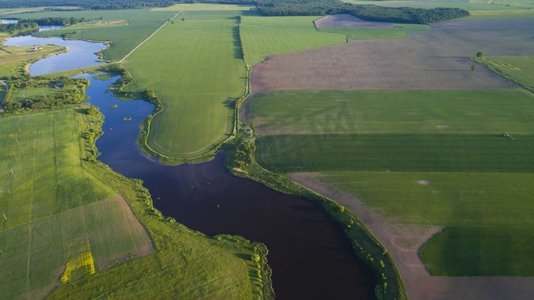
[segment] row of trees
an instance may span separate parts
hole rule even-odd
[[[356,5],[344,3],[340,0],[174,0],[62,0],[1,0],[0,7],[9,7],[48,6],[60,5],[75,6],[93,9],[110,9],[137,8],[153,6],[166,6],[176,3],[192,3],[197,2],[210,3],[243,4],[256,5],[260,14],[268,16],[322,15],[328,14],[347,13],[366,20],[373,21],[385,21],[403,23],[415,23],[426,24],[439,21],[444,20],[467,16],[468,12],[462,9],[456,8],[442,8],[426,9],[402,7],[384,7],[372,5]]]
[[[163,0],[0,0],[0,8],[34,7],[53,6],[79,6],[83,8],[96,9],[113,9],[136,8],[160,6],[168,6],[181,1]]]
[[[37,31],[39,28],[39,26],[67,26],[86,21],[86,18],[75,18],[73,17],[69,18],[52,17],[48,18],[28,19],[19,20],[18,23],[0,24],[0,32],[3,32],[13,36],[31,33]]]
[[[49,18],[26,19],[19,22],[20,23],[22,22],[35,23],[40,26],[67,26],[86,21],[87,20],[83,17],[79,18],[69,17],[71,18],[51,17],[47,17]]]
[[[371,5],[355,5],[334,0],[257,0],[257,6],[258,10],[262,15],[271,16],[318,15],[347,13],[368,21],[378,21],[402,23],[408,23],[427,24],[439,21],[468,16],[469,14],[466,10],[455,8],[439,8],[427,9],[403,7],[386,7]]]
[[[38,30],[39,27],[38,24],[30,22],[20,22],[22,23],[6,24],[0,24],[0,32],[6,33],[13,36],[14,35],[19,35],[33,32]]]

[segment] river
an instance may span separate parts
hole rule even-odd
[[[101,154],[99,159],[118,172],[128,177],[142,179],[152,196],[156,207],[165,215],[173,217],[190,228],[212,235],[224,233],[240,235],[250,240],[265,243],[269,249],[268,262],[273,271],[273,285],[277,299],[372,299],[375,282],[369,269],[355,254],[340,225],[326,214],[320,205],[300,197],[278,193],[250,180],[234,177],[226,169],[222,152],[211,162],[195,165],[166,166],[142,153],[137,144],[140,123],[154,110],[153,104],[140,100],[122,100],[114,96],[107,88],[118,79],[84,74],[92,82],[87,91],[91,104],[97,106],[105,117],[104,134],[96,143]],[[42,59],[30,66],[30,73],[34,75],[80,67],[76,62],[94,60],[94,49],[99,49],[103,44],[91,43],[93,47],[83,47],[77,51],[72,50],[67,53]],[[21,41],[26,45],[33,43],[72,43],[81,41],[65,41],[54,38],[21,37],[7,40],[13,45]],[[132,117],[126,122],[125,117]]]

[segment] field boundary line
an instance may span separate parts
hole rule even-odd
[[[182,13],[182,11],[178,11],[175,15],[166,21],[158,28],[153,32],[146,38],[141,42],[133,49],[128,53],[121,59],[117,62],[119,63],[122,63],[126,59],[134,52],[150,39],[156,34],[166,25],[170,22],[172,22],[176,17]]]

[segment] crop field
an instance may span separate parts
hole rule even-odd
[[[500,57],[485,57],[477,58],[477,61],[505,77],[521,85],[530,91],[534,91],[534,56],[502,56]]]
[[[119,60],[123,57],[159,27],[167,20],[173,16],[176,12],[154,12],[149,9],[135,9],[131,10],[93,10],[71,11],[55,11],[10,15],[10,17],[23,18],[66,17],[85,18],[89,20],[94,20],[102,18],[103,21],[108,21],[125,20],[128,26],[98,26],[85,27],[80,28],[81,25],[76,25],[72,27],[68,27],[58,30],[48,31],[40,33],[43,36],[48,36],[65,35],[69,38],[86,40],[101,41],[110,41],[110,47],[102,52],[105,60]]]
[[[271,170],[282,172],[291,172],[333,170],[378,170],[401,171],[429,170],[442,171],[489,171],[534,172],[534,158],[530,152],[534,145],[534,136],[515,136],[510,139],[496,133],[492,135],[398,135],[393,134],[377,135],[293,135],[271,136],[260,138],[257,142],[256,157],[259,163]]]
[[[323,47],[328,45],[346,43],[346,38],[344,34],[320,32],[315,29],[313,22],[317,17],[267,17],[245,16],[241,18],[240,31],[246,65],[251,66],[261,61],[265,58],[272,55],[277,54],[301,51],[310,49]]]
[[[27,63],[32,61],[46,56],[59,51],[63,48],[58,46],[52,45],[47,45],[42,47],[39,51],[32,51],[32,47],[6,47],[4,46],[0,47],[0,77],[4,77],[19,76],[23,70],[23,66]]]
[[[233,106],[235,101],[244,94],[247,73],[242,59],[237,24],[240,11],[189,11],[184,13],[171,24],[166,26],[124,61],[124,66],[134,78],[134,83],[128,88],[134,90],[152,89],[162,102],[164,110],[153,119],[148,140],[149,146],[160,154],[178,159],[187,159],[199,157],[226,138],[233,131]]]
[[[516,20],[460,20],[436,23],[431,31],[422,31],[412,32],[406,39],[372,40],[353,41],[342,45],[336,45],[304,52],[278,55],[256,65],[251,76],[252,91],[259,92],[282,90],[312,90],[409,89],[473,89],[510,87],[510,83],[492,72],[480,66],[471,67],[475,64],[472,58],[479,50],[489,56],[518,55],[529,55],[528,49],[534,48],[534,41],[531,37],[531,29],[534,25],[534,19]]]
[[[417,24],[398,24],[383,22],[372,22],[364,21],[348,14],[341,14],[337,15],[328,15],[313,21],[318,31],[331,33],[344,34],[348,40],[382,39],[403,38],[407,37],[410,32],[423,30],[426,31],[431,30],[431,27],[427,25]]]
[[[426,134],[440,135],[469,134],[500,134],[507,132],[512,135],[528,135],[534,131],[534,112],[532,95],[524,90],[516,89],[504,90],[405,90],[383,91],[322,91],[318,92],[294,91],[276,92],[256,95],[246,103],[244,110],[245,118],[253,124],[258,135],[311,135],[336,134],[401,134],[405,135]]]
[[[387,216],[412,224],[446,226],[444,230],[432,238],[421,250],[421,256],[431,274],[436,275],[461,276],[533,276],[534,260],[531,254],[534,250],[534,227],[530,219],[534,212],[533,189],[530,183],[534,178],[534,174],[451,172],[352,172],[321,172],[321,180],[350,192]]]
[[[2,256],[0,267],[3,271],[0,275],[0,297],[8,299],[27,297],[43,297],[56,285],[67,260],[81,252],[89,251],[94,259],[95,268],[99,271],[132,258],[145,255],[152,251],[151,241],[146,232],[134,216],[124,200],[104,184],[85,171],[80,164],[79,130],[83,124],[81,115],[72,110],[50,112],[0,118],[0,146],[2,150],[0,156],[0,173],[3,179],[0,184],[0,200],[2,228],[0,232],[0,252]]]
[[[528,243],[534,237],[529,218],[534,211],[531,187],[527,182],[533,179],[534,161],[531,154],[534,147],[533,128],[534,98],[530,92],[519,89],[499,90],[431,90],[278,92],[254,95],[243,109],[247,121],[251,122],[259,136],[256,141],[256,159],[262,166],[274,171],[293,174],[315,173],[323,184],[353,195],[387,218],[397,223],[444,229],[422,247],[420,254],[426,268],[434,275],[461,276],[533,276],[534,261],[529,255],[533,249]],[[334,198],[351,207],[353,198]],[[514,258],[509,257],[509,247],[513,247]]]

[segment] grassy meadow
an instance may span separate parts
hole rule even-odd
[[[534,213],[532,186],[528,183],[533,180],[534,162],[531,153],[534,148],[533,125],[533,95],[526,90],[512,89],[508,90],[446,90],[279,92],[255,95],[244,109],[247,120],[251,122],[259,136],[256,141],[256,160],[267,169],[284,173],[301,172],[318,172],[321,180],[329,185],[350,193],[387,217],[403,223],[446,227],[422,247],[419,255],[432,275],[465,276],[533,276],[534,261],[531,257],[532,224],[529,217]]]
[[[174,22],[167,25],[152,38],[124,61],[124,68],[133,76],[133,83],[126,89],[137,90],[152,89],[163,104],[163,109],[152,121],[148,138],[148,145],[158,153],[180,160],[192,159],[203,155],[225,139],[233,131],[234,107],[235,101],[245,93],[246,78],[247,74],[239,45],[238,18],[240,11],[188,11],[181,14]]]
[[[313,21],[318,17],[267,17],[245,16],[241,18],[240,31],[242,44],[246,65],[251,66],[262,61],[265,57],[276,54],[300,51],[327,46],[327,45],[346,43],[345,33],[330,33],[317,31],[314,26]]]
[[[52,45],[46,45],[41,47],[41,50],[36,51],[32,51],[32,47],[6,47],[4,46],[0,47],[0,78],[19,76],[24,72],[24,65],[32,61],[37,60],[44,57],[62,50],[63,47]]]
[[[102,19],[102,21],[112,21],[123,20],[122,25],[117,23],[113,26],[90,26],[79,24],[58,30],[48,31],[39,34],[43,36],[53,36],[62,35],[74,39],[101,41],[110,41],[110,47],[102,52],[104,60],[119,60],[134,48],[159,27],[167,20],[173,16],[176,12],[154,12],[149,9],[133,9],[131,10],[92,10],[70,11],[51,11],[10,15],[10,17],[23,18],[66,17],[85,18],[89,20],[93,20]]]
[[[0,185],[1,228],[0,235],[0,267],[4,270],[0,275],[0,298],[11,299],[29,297],[42,298],[56,285],[67,261],[72,257],[82,252],[89,252],[94,260],[94,268],[100,271],[113,265],[151,252],[152,244],[148,235],[121,197],[109,187],[84,170],[81,165],[81,145],[79,141],[80,130],[85,126],[82,115],[71,109],[0,118],[0,149],[0,173],[3,179]]]
[[[534,56],[492,56],[490,57],[484,57],[476,58],[476,61],[486,66],[492,70],[513,81],[521,85],[527,89],[534,92]]]
[[[523,90],[406,90],[384,91],[326,91],[314,92],[298,91],[276,92],[256,95],[246,103],[245,112],[246,118],[251,121],[259,135],[370,134],[400,134],[405,135],[428,134],[438,135],[465,134],[487,134],[491,136],[505,133],[521,135],[531,134],[534,129],[534,111],[532,94]]]

